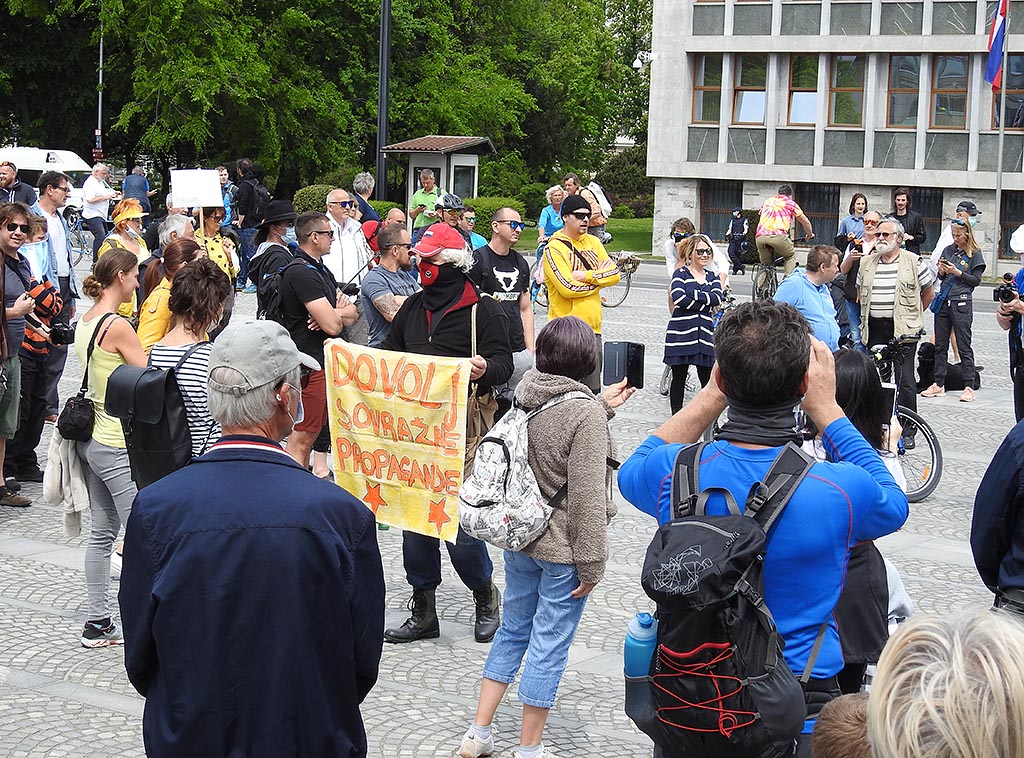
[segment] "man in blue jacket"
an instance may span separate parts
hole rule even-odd
[[[214,344],[209,363],[209,411],[223,426],[223,437],[190,465],[139,491],[126,532],[120,596],[128,678],[146,701],[142,731],[148,756],[246,756],[252,758],[290,756],[366,756],[367,744],[359,706],[376,681],[381,653],[384,615],[384,583],[373,515],[363,504],[335,485],[317,478],[287,455],[278,443],[302,417],[300,378],[302,367],[319,368],[314,360],[299,352],[282,325],[269,321],[228,326]]]
[[[840,330],[833,299],[829,285],[839,272],[839,250],[830,245],[817,245],[808,252],[805,270],[796,270],[780,284],[773,300],[793,305],[806,319],[815,337],[823,342],[833,351],[838,349]]]
[[[1024,421],[1013,427],[995,454],[980,484],[975,501],[970,540],[976,566],[985,585],[996,594],[994,605],[1024,615],[1024,482],[1021,477],[1024,470]]]
[[[671,520],[671,488],[675,459],[683,446],[697,441],[702,433],[728,406],[728,418],[715,441],[704,448],[699,471],[700,487],[728,489],[742,503],[754,482],[761,481],[786,442],[802,440],[802,430],[797,413],[801,408],[821,432],[829,462],[815,463],[769,534],[764,569],[765,598],[784,642],[784,658],[797,676],[804,670],[822,623],[829,624],[804,694],[809,706],[797,756],[810,756],[810,738],[818,709],[840,693],[836,676],[843,666],[842,650],[832,612],[843,585],[849,551],[854,544],[896,531],[908,518],[908,502],[877,453],[844,415],[835,398],[835,371],[831,350],[810,335],[807,322],[792,306],[767,301],[741,304],[723,318],[716,333],[716,363],[711,380],[690,403],[649,436],[619,470],[618,487],[627,500],[662,523]],[[717,492],[708,499],[707,514],[728,515],[725,498]]]

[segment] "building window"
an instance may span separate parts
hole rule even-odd
[[[789,113],[788,121],[790,125],[815,125],[816,119],[818,98],[817,93],[818,55],[792,55],[790,61],[790,90]]]
[[[829,126],[862,126],[866,55],[833,55],[832,60],[829,100]]]
[[[931,128],[966,129],[966,123],[968,55],[935,55],[933,61],[933,71],[931,97]]]
[[[722,67],[723,58],[722,54],[714,55],[705,54],[698,56],[696,64],[693,109],[693,121],[697,123],[720,123],[721,109]]]
[[[699,229],[714,239],[724,239],[724,233],[728,228],[732,218],[732,211],[734,207],[743,207],[743,183],[739,181],[705,179],[700,181],[700,210]]]
[[[1024,55],[1012,55],[1008,56],[1007,66],[1008,70],[1002,73],[1006,78],[1006,129],[1019,129],[1024,128]],[[997,90],[994,94],[992,129],[998,129],[1000,118],[1000,94]]]
[[[917,126],[917,119],[920,83],[920,55],[891,55],[889,64],[887,126],[891,128],[912,128]]]
[[[766,87],[768,59],[766,55],[736,55],[735,62],[734,83],[735,87],[734,98],[733,123],[740,124],[754,124],[761,125],[765,124]]]

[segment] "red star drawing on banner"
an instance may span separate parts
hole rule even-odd
[[[451,521],[451,517],[446,512],[444,507],[446,499],[442,497],[439,501],[430,501],[429,512],[427,521],[435,524],[439,535],[443,525]]]
[[[372,484],[366,483],[366,494],[363,499],[376,516],[379,507],[382,506],[388,507],[388,503],[384,500],[380,492],[380,483]]]

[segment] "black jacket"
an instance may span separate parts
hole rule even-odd
[[[893,211],[890,215],[898,220],[903,226],[906,233],[905,240],[905,246],[907,250],[920,255],[920,246],[926,241],[927,235],[924,226],[923,217],[921,213],[912,209],[908,208],[905,216],[899,216]]]
[[[443,315],[431,334],[427,320],[427,313],[422,304],[423,291],[410,295],[393,319],[389,335],[380,346],[382,349],[428,355],[455,357],[472,357],[470,316],[473,302],[465,302],[457,305]],[[512,375],[514,366],[509,342],[507,317],[501,305],[490,297],[481,297],[474,287],[476,299],[477,347],[476,352],[487,361],[487,370],[477,382],[480,394],[486,394],[493,386],[505,384]]]
[[[0,200],[11,203],[18,202],[30,206],[37,202],[38,198],[36,191],[31,186],[20,180],[16,180],[10,188],[0,190]]]
[[[970,540],[976,566],[983,582],[991,589],[1013,589],[1024,590],[1024,475],[1024,422],[1020,422],[1011,430],[995,454],[980,484],[975,501]]]

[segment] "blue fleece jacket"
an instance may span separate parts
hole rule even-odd
[[[770,532],[764,566],[765,597],[785,643],[784,656],[791,669],[799,675],[804,669],[819,628],[826,618],[830,624],[811,676],[825,680],[843,668],[842,650],[832,612],[844,583],[849,549],[858,542],[877,538],[898,530],[908,518],[909,503],[878,454],[844,416],[827,426],[821,438],[830,462],[815,463]],[[671,480],[676,457],[683,446],[650,435],[622,466],[617,480],[620,491],[635,507],[664,523],[671,519]],[[753,483],[762,479],[779,453],[779,448],[745,449],[721,440],[704,448],[699,475],[701,488],[719,487],[729,489],[741,504]],[[707,513],[725,516],[728,512],[723,496],[714,494],[708,501]],[[814,719],[808,719],[803,733],[811,733]]]

